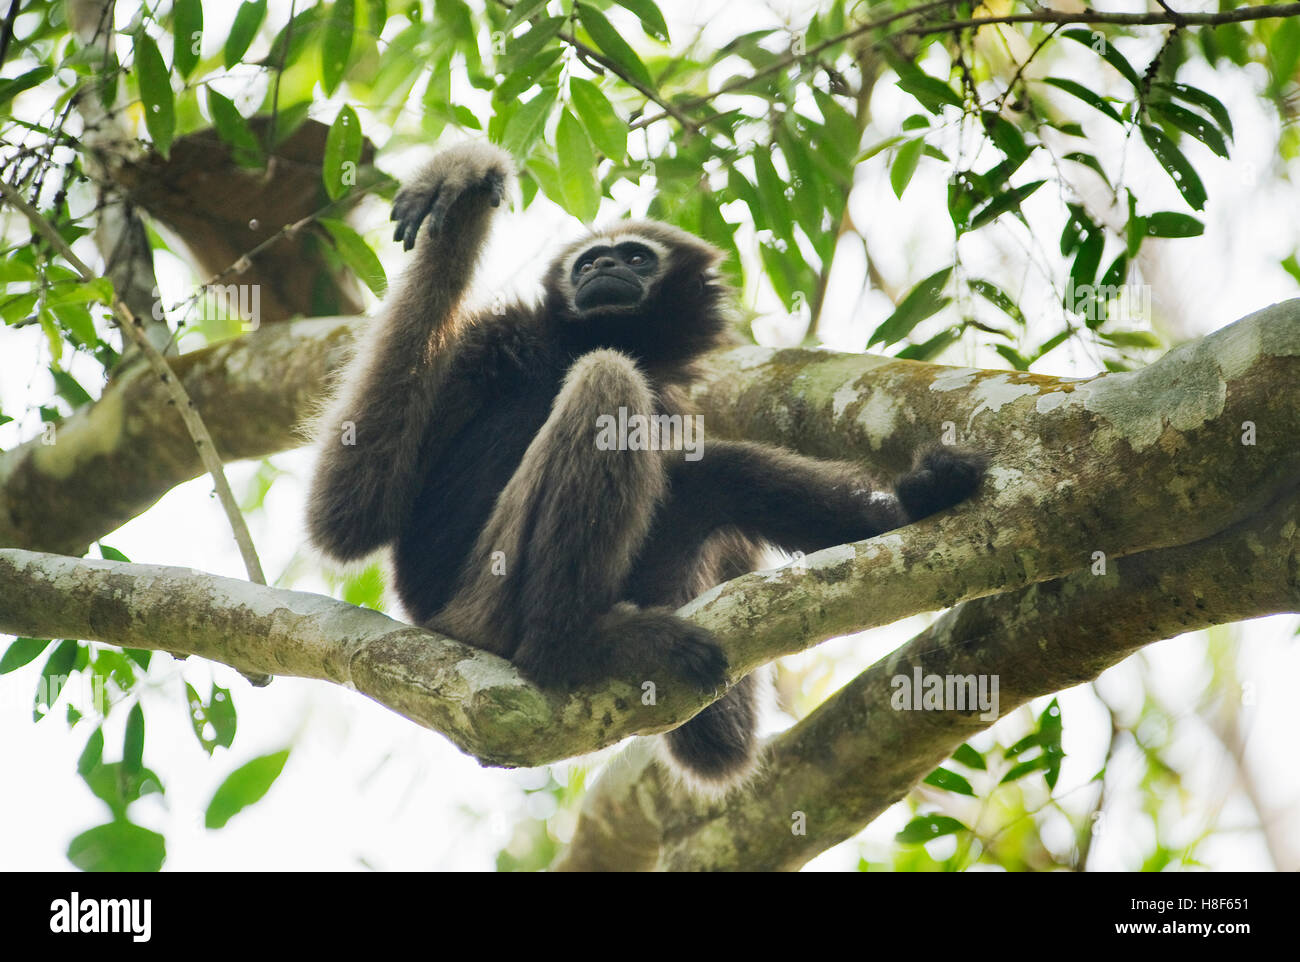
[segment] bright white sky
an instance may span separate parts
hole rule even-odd
[[[193,659],[183,665],[160,655],[143,698],[148,726],[145,763],[163,776],[168,792],[133,805],[132,818],[167,835],[169,869],[487,869],[521,817],[547,815],[544,797],[523,792],[545,782],[545,772],[484,770],[445,741],[357,695],[327,683],[281,678],[258,692],[225,667]],[[1276,262],[1297,248],[1294,188],[1277,180],[1277,120],[1257,95],[1265,80],[1260,70],[1212,72],[1190,66],[1181,78],[1211,90],[1229,106],[1237,132],[1230,163],[1188,146],[1210,194],[1203,238],[1146,245],[1155,254],[1141,264],[1154,289],[1158,329],[1183,337],[1206,333],[1296,291]],[[106,811],[73,770],[89,729],[67,730],[60,708],[34,728],[29,719],[40,660],[0,681],[0,869],[69,869],[63,853],[72,836],[105,820]],[[1250,809],[1231,785],[1234,770],[1193,710],[1205,687],[1204,636],[1187,636],[1147,648],[1145,672],[1134,658],[1101,677],[1106,698],[1129,713],[1140,707],[1144,681],[1177,718],[1173,760],[1186,770],[1199,806],[1190,817],[1162,819],[1172,845],[1195,838],[1222,803],[1218,824],[1236,829],[1199,850],[1206,864],[1217,869],[1269,867]],[[1255,687],[1246,754],[1259,790],[1294,861],[1300,851],[1300,775],[1291,763],[1298,710],[1286,680],[1300,675],[1294,618],[1272,618],[1236,627],[1242,679]],[[889,188],[884,162],[862,171],[850,206],[886,281],[901,290],[952,260],[951,235],[940,165],[924,159],[901,203]],[[240,578],[244,570],[208,481],[200,479],[174,489],[151,510],[103,540],[136,561],[188,566]],[[996,238],[961,248],[969,274],[1022,279],[1027,310],[1044,298],[1039,340],[1055,331],[1044,285],[1029,264],[1052,251],[1061,223],[1046,187],[1025,206],[1036,240],[1005,217]],[[285,472],[249,524],[269,578],[280,577],[303,546],[302,497],[311,457],[299,450],[272,459]],[[578,227],[555,208],[542,202],[525,214],[512,212],[496,236],[483,286],[536,283],[543,253]],[[1086,688],[1062,694],[1067,756],[1056,795],[1071,813],[1088,811],[1096,788],[1087,784],[1101,765],[1109,718]],[[857,350],[893,307],[879,291],[860,296],[864,266],[858,253],[846,248],[831,282],[825,337],[833,347]],[[1127,868],[1152,837],[1151,821],[1130,807],[1128,788],[1140,772],[1136,751],[1121,751],[1112,763],[1106,828],[1095,845],[1093,868]],[[216,833],[202,829],[202,812],[220,780],[243,761],[290,744],[288,767],[267,798]],[[50,395],[46,347],[38,329],[0,330],[0,405],[12,416]],[[707,23],[705,39],[786,21],[784,5],[742,0],[662,3],[675,38]],[[180,675],[206,694],[213,679],[233,690],[240,715],[235,747],[209,760],[191,734]],[[831,690],[924,626],[923,616],[859,637],[831,642],[791,662],[828,658]],[[850,869],[862,853],[884,859],[907,812],[897,805],[861,836],[819,857],[813,868]],[[1166,176],[1129,148],[1125,177],[1151,209],[1184,209]],[[917,106],[889,83],[881,83],[872,104],[879,138]],[[1063,347],[1034,368],[1047,374],[1090,375],[1100,367],[1087,350]],[[360,219],[393,276],[402,256],[386,235],[386,212],[373,206]],[[1081,118],[1103,163],[1121,154],[1118,129],[1098,115]],[[162,257],[159,268],[166,303],[175,303],[195,280],[177,259]],[[39,431],[34,414],[0,428],[0,447],[8,449]],[[602,209],[607,217],[643,211],[652,185]],[[966,347],[944,358],[950,363],[1004,367],[999,357]],[[1055,72],[1105,88],[1088,55]],[[776,314],[758,328],[771,344],[798,335]],[[220,36],[235,6],[206,5],[210,36]],[[107,758],[120,751],[124,710],[106,726]],[[246,489],[256,466],[244,462],[227,468],[237,494]],[[304,590],[326,591],[313,561],[292,584]],[[1068,849],[1068,823],[1052,815],[1048,840]],[[955,130],[940,146],[951,156],[975,142]],[[552,768],[558,780],[603,758],[595,757]],[[382,156],[381,161],[400,175],[418,158]],[[1121,48],[1143,64],[1153,48],[1138,41]],[[750,305],[774,312],[774,298],[749,294]],[[322,101],[314,114],[328,123],[337,108]],[[768,728],[783,728],[790,720],[772,712]],[[948,840],[939,840],[931,851],[943,858]],[[231,96],[245,88],[231,78]]]

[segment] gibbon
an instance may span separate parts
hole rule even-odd
[[[327,555],[345,562],[391,545],[397,594],[413,621],[505,657],[539,687],[566,688],[612,678],[715,689],[725,681],[727,659],[709,632],[674,615],[675,609],[711,586],[755,568],[763,544],[804,553],[877,535],[955,504],[972,494],[984,473],[983,457],[939,446],[924,453],[891,492],[879,490],[858,464],[811,459],[770,445],[711,439],[695,452],[662,444],[608,443],[611,424],[671,425],[685,412],[685,389],[700,376],[694,362],[727,339],[727,289],[718,276],[719,250],[661,222],[618,223],[564,249],[547,269],[540,304],[518,302],[468,315],[461,306],[491,222],[514,173],[509,155],[484,142],[444,150],[394,199],[395,238],[416,253],[341,379],[339,393],[325,417],[308,509],[309,537]],[[692,787],[720,790],[744,778],[756,761],[756,686],[752,675],[665,738],[670,759]]]

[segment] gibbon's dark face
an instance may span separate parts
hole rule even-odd
[[[545,294],[540,315],[558,345],[577,354],[595,348],[617,349],[641,361],[660,365],[656,377],[687,377],[685,366],[668,373],[663,365],[683,365],[724,342],[729,319],[723,303],[728,290],[716,271],[723,254],[706,242],[678,228],[656,221],[624,221],[596,230],[559,252],[542,280]]]
[[[633,309],[644,301],[661,272],[660,256],[649,246],[637,240],[625,240],[615,244],[598,244],[581,253],[574,262],[569,279],[572,286],[574,306],[583,314],[606,309]]]

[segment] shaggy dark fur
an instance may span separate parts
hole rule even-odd
[[[725,682],[726,660],[710,633],[673,615],[674,609],[716,583],[754,568],[762,543],[807,552],[873,536],[949,506],[971,495],[983,474],[981,458],[940,448],[926,454],[891,494],[877,491],[859,465],[815,460],[763,444],[705,440],[702,458],[688,461],[683,450],[603,450],[596,444],[598,416],[680,414],[683,389],[698,376],[692,362],[725,339],[724,289],[715,272],[720,253],[700,240],[662,223],[625,223],[573,245],[559,255],[545,276],[543,301],[465,316],[460,307],[490,221],[513,173],[508,156],[485,143],[444,151],[395,201],[396,236],[417,254],[342,380],[341,393],[321,425],[320,454],[309,502],[310,538],[328,555],[344,561],[393,545],[397,593],[414,620],[510,659],[539,686],[567,687],[612,677],[713,689]],[[694,785],[725,786],[746,775],[755,759],[755,685],[750,677],[668,737],[669,752]]]

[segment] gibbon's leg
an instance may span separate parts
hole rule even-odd
[[[502,493],[464,569],[455,597],[431,622],[433,627],[510,658],[525,675],[541,686],[568,686],[621,675],[639,683],[663,669],[704,686],[717,686],[725,675],[725,659],[708,632],[673,616],[668,609],[645,610],[619,603],[634,559],[642,545],[667,482],[663,453],[655,450],[603,450],[597,445],[599,416],[654,413],[654,395],[647,380],[629,357],[608,349],[584,354],[572,366],[548,416]]]
[[[874,536],[957,503],[972,493],[982,476],[984,461],[980,456],[939,447],[920,456],[917,467],[898,482],[896,495],[874,489],[858,465],[816,460],[773,447],[745,442],[712,442],[699,462],[674,461],[666,498],[630,583],[634,600],[682,605],[699,586],[686,580],[709,553],[708,541],[724,527],[733,526],[746,536],[766,539],[788,550],[810,551]],[[688,722],[667,734],[664,742],[670,763],[696,788],[716,792],[743,779],[755,767],[758,681],[752,674]]]
[[[416,254],[367,332],[341,379],[341,390],[317,425],[319,455],[309,497],[307,522],[311,539],[324,552],[342,561],[361,557],[394,539],[408,516],[418,488],[420,467],[436,452],[438,438],[449,438],[473,416],[477,394],[472,385],[448,384],[457,347],[454,320],[487,235],[492,207],[499,206],[513,169],[509,155],[487,143],[471,143],[443,152],[396,196],[393,213],[399,239]]]
[[[647,546],[643,563],[652,582],[663,572],[668,559],[722,527],[733,526],[748,537],[766,540],[786,550],[810,552],[838,544],[865,539],[915,521],[962,501],[976,490],[984,472],[983,456],[937,446],[919,456],[916,467],[897,481],[896,493],[877,488],[860,466],[849,462],[817,460],[767,445],[748,442],[716,441],[706,445],[700,461],[673,460],[669,496],[663,513],[676,521]]]

